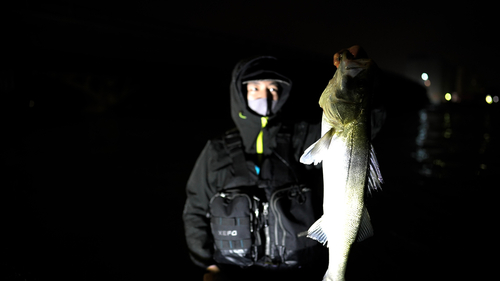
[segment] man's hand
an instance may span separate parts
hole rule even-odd
[[[203,281],[215,281],[219,280],[219,274],[220,270],[216,265],[212,265],[208,267],[207,268],[208,273],[204,274]]]
[[[334,65],[338,68],[338,67],[340,63],[340,54],[347,50],[348,51],[352,54],[354,58],[368,58],[367,54],[366,53],[362,47],[358,45],[355,45],[351,47],[346,49],[343,49],[338,52],[334,54],[333,61]]]

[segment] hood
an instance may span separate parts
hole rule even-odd
[[[281,126],[280,110],[286,102],[289,96],[291,88],[291,80],[285,76],[279,66],[276,58],[269,56],[256,56],[240,61],[235,67],[232,73],[232,80],[230,86],[231,115],[240,133],[246,152],[253,154],[257,153],[270,154],[272,149],[276,147],[276,143],[275,138]],[[270,116],[264,117],[256,113],[248,107],[246,95],[246,88],[242,84],[245,80],[272,79],[278,81],[280,88],[279,98],[275,108]]]

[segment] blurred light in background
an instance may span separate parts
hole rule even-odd
[[[485,99],[488,104],[492,104],[493,102],[493,97],[492,99],[491,95],[487,95]]]
[[[428,74],[424,72],[424,73],[421,74],[421,76],[422,80],[427,81],[429,79]]]
[[[452,99],[452,95],[450,93],[446,93],[445,95],[445,99],[446,101],[450,101]]]

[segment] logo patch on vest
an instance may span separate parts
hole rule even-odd
[[[237,230],[220,230],[219,229],[218,234],[221,236],[237,236]]]

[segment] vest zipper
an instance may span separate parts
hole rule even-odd
[[[281,262],[283,262],[285,258],[284,255],[286,236],[286,231],[283,225],[282,220],[281,214],[277,209],[277,204],[278,200],[282,198],[284,196],[276,196],[279,194],[283,191],[290,189],[291,188],[286,188],[274,192],[271,197],[271,211],[272,211],[275,218],[274,228],[275,238],[275,244],[278,251]],[[279,243],[279,237],[278,226],[282,232],[282,236],[281,245]]]
[[[259,205],[260,199],[255,196],[253,196],[254,202],[255,202],[254,207],[254,211],[253,216],[254,214],[255,221],[252,220],[251,225],[252,225],[251,232],[253,233],[255,240],[252,251],[252,257],[255,263],[258,259],[258,247],[262,244],[260,232],[259,219],[260,221]],[[255,232],[254,229],[254,223],[255,225]]]
[[[269,204],[268,202],[264,202],[262,203],[263,207],[264,224],[265,244],[265,256],[269,256],[271,257],[270,243],[269,224],[269,216],[268,218],[269,212],[268,210]]]

